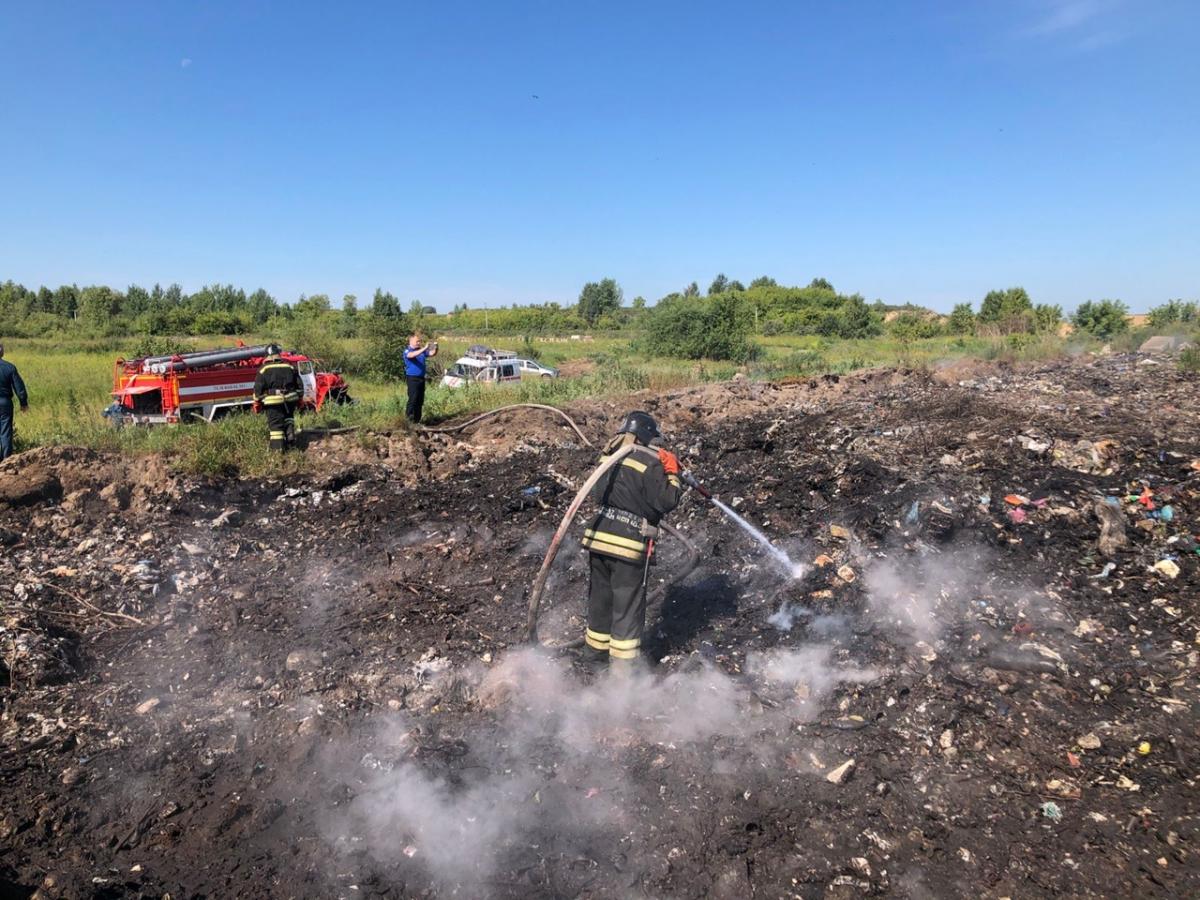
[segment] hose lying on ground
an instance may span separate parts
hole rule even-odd
[[[576,433],[584,445],[589,448],[593,447],[592,442],[587,438],[573,419],[560,409],[549,405],[529,403],[520,403],[506,406],[480,414],[464,422],[447,426],[418,426],[418,430],[429,433],[451,433],[465,429],[486,419],[508,411],[524,408],[548,411],[562,418]]]
[[[581,505],[600,478],[622,459],[634,450],[635,445],[630,444],[620,448],[601,463],[584,483],[572,501],[552,539],[530,594],[527,624],[527,638],[530,643],[538,642],[537,623],[541,600],[551,567],[564,537]],[[671,580],[661,585],[647,596],[647,605],[656,600],[670,586],[689,574],[695,568],[699,558],[699,549],[679,531],[664,523],[660,527],[688,547],[689,556],[682,570]],[[578,640],[566,644],[556,645],[556,649],[565,649],[579,644]]]

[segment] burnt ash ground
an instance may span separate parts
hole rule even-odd
[[[4,513],[4,667],[0,672],[0,893],[13,896],[124,897],[493,896],[497,897],[1194,896],[1200,893],[1197,704],[1199,558],[1191,548],[1200,510],[1196,378],[1126,356],[980,374],[880,372],[780,386],[741,383],[632,399],[660,415],[686,464],[801,561],[826,563],[790,582],[716,512],[691,495],[671,519],[702,547],[701,566],[649,613],[650,676],[626,689],[556,660],[504,669],[523,639],[527,591],[552,531],[595,455],[568,442],[569,432],[515,415],[460,440],[440,437],[410,455],[452,476],[414,486],[385,464],[362,464],[290,483],[157,478],[126,496],[100,493],[114,462],[80,453],[38,457],[39,472],[74,467],[73,482],[12,495]],[[578,635],[586,557],[570,546],[559,557],[541,630],[548,640]],[[817,646],[820,667],[863,673],[839,685],[773,678],[753,656]],[[1129,541],[1109,559],[1097,549],[1096,499],[1121,497]],[[590,434],[609,431],[623,404],[593,403],[577,410]],[[1146,518],[1135,501],[1146,485],[1176,513],[1169,524]],[[430,815],[393,816],[394,800],[429,789]],[[36,487],[37,472],[17,458],[0,475]],[[667,576],[682,554],[665,539],[655,579]],[[789,632],[767,622],[785,603],[795,616]],[[560,707],[597,720],[567,730]],[[841,784],[825,777],[848,759],[855,765]],[[1150,567],[1165,559],[1180,567],[1176,579]],[[1028,498],[1014,522],[1007,494]]]

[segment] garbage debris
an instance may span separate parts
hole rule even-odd
[[[331,436],[317,470],[266,478],[187,477],[150,458],[21,454],[0,466],[0,481],[37,463],[62,489],[14,510],[0,505],[0,883],[16,896],[243,896],[468,895],[795,896],[962,894],[970,884],[999,895],[1195,896],[1193,779],[1200,746],[1193,720],[1200,701],[1200,521],[1200,419],[1194,377],[1118,353],[949,373],[858,372],[782,385],[755,381],[638,394],[636,404],[654,409],[681,460],[711,474],[714,488],[796,559],[819,560],[800,580],[782,579],[758,546],[692,495],[667,519],[703,551],[694,573],[655,596],[688,555],[669,535],[657,542],[643,660],[647,671],[623,686],[579,659],[589,575],[584,553],[560,554],[540,628],[547,648],[526,650],[522,617],[531,575],[570,499],[549,486],[582,485],[596,457],[561,428],[506,418],[461,433]],[[571,412],[596,440],[620,422],[625,399],[576,400]],[[99,497],[105,484],[153,468],[122,506]],[[1106,497],[1125,523],[1101,542]],[[767,624],[782,609],[800,611],[786,632]],[[208,528],[225,509],[241,515],[238,527]],[[1152,567],[1168,558],[1179,567],[1175,579]]]
[[[1052,801],[1047,801],[1041,805],[1041,812],[1044,817],[1058,823],[1064,817],[1058,804]]]
[[[1101,529],[1097,545],[1102,555],[1111,557],[1115,555],[1117,551],[1127,546],[1128,540],[1125,532],[1127,520],[1118,502],[1107,500],[1095,502],[1093,509],[1094,513],[1101,523]]]
[[[1156,563],[1152,568],[1172,580],[1178,577],[1180,572],[1180,568],[1176,562],[1170,559],[1163,559]]]

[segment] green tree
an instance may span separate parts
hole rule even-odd
[[[945,324],[946,333],[956,335],[974,334],[976,318],[970,303],[961,303],[955,305]]]
[[[766,276],[761,276],[752,280],[749,286],[750,290],[754,290],[758,288],[771,287],[777,287],[777,282],[773,278]]]
[[[1082,331],[1102,339],[1106,339],[1127,330],[1129,326],[1127,318],[1128,312],[1126,305],[1122,301],[1105,299],[1100,301],[1087,301],[1077,308],[1071,320],[1075,327]]]
[[[718,273],[710,284],[707,293],[710,296],[717,294],[726,292],[729,288],[729,281],[724,273]]]
[[[989,325],[1004,334],[1034,331],[1036,319],[1032,302],[1025,289],[1019,286],[1003,290],[994,290],[989,292],[982,301],[977,321],[982,325]]]
[[[358,312],[356,304],[356,296],[352,294],[346,294],[343,298],[342,307],[335,326],[335,332],[339,338],[351,338],[358,334]]]
[[[749,337],[752,323],[748,305],[735,295],[724,293],[701,298],[687,297],[676,294],[663,299],[646,315],[646,330],[641,343],[648,354],[695,359],[730,360],[740,362],[754,358],[758,348]]]
[[[698,285],[694,280],[683,291],[682,296],[687,297],[698,297],[700,293]]]
[[[727,290],[731,292],[745,292],[746,288],[740,281],[735,279],[728,281]]]
[[[861,295],[855,294],[845,298],[837,314],[838,320],[837,335],[844,338],[864,338],[876,336],[882,333],[883,329],[881,317],[871,309]]]
[[[577,307],[580,316],[590,326],[596,323],[601,317],[615,312],[620,309],[623,299],[623,291],[613,278],[606,278],[598,282],[590,282],[585,285],[580,294]]]
[[[143,314],[151,308],[151,297],[149,292],[137,285],[130,285],[125,294],[125,300],[122,306],[122,315],[133,318]]]
[[[106,327],[112,324],[112,321],[119,311],[121,296],[106,286],[88,286],[81,291],[79,297],[79,319],[87,324],[98,327]]]
[[[52,311],[57,315],[67,318],[73,318],[78,311],[79,293],[78,288],[74,285],[62,285],[53,292],[52,302],[53,306]]]
[[[646,299],[640,295],[634,298],[631,305],[631,308],[636,311],[643,311],[646,307]]]
[[[246,309],[255,325],[265,323],[270,317],[276,314],[278,307],[276,300],[264,289],[260,287],[248,296],[246,303]]]
[[[826,278],[814,278],[809,285],[810,288],[832,292],[836,292],[833,286]]]
[[[197,312],[235,312],[245,308],[246,302],[245,292],[231,285],[214,284],[204,286],[188,298],[188,305]]]
[[[318,294],[306,297],[303,293],[293,308],[295,315],[303,317],[320,317],[331,311],[331,303],[329,297],[324,294]]]
[[[366,347],[363,357],[364,366],[369,374],[386,379],[403,379],[405,370],[404,355],[410,333],[410,326],[406,316],[398,312],[394,315],[377,315],[373,313],[365,318],[364,329]]]
[[[381,289],[376,289],[372,303],[371,311],[374,316],[383,318],[392,317],[398,317],[402,315],[398,299],[389,292],[385,292]]]
[[[1177,324],[1194,324],[1200,317],[1200,305],[1180,299],[1172,299],[1166,303],[1150,309],[1148,315],[1148,324],[1155,328],[1161,328]]]
[[[1037,304],[1034,309],[1035,330],[1040,333],[1051,333],[1056,331],[1063,319],[1062,306],[1049,304]]]

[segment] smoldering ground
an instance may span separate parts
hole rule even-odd
[[[533,849],[544,855],[575,854],[585,859],[654,827],[634,804],[643,780],[665,765],[728,774],[778,766],[784,753],[795,752],[794,723],[811,720],[839,687],[871,681],[878,672],[838,658],[829,646],[813,645],[754,654],[747,662],[748,675],[734,678],[702,660],[660,677],[645,669],[627,677],[611,674],[583,680],[563,659],[537,649],[512,650],[490,668],[447,671],[432,689],[467,694],[476,713],[470,726],[451,734],[427,722],[398,715],[378,722],[366,754],[361,743],[333,748],[324,763],[349,785],[354,797],[330,819],[327,836],[337,850],[378,865],[421,871],[436,884],[485,895],[494,872],[520,869]],[[430,747],[451,748],[450,756],[428,752]]]

